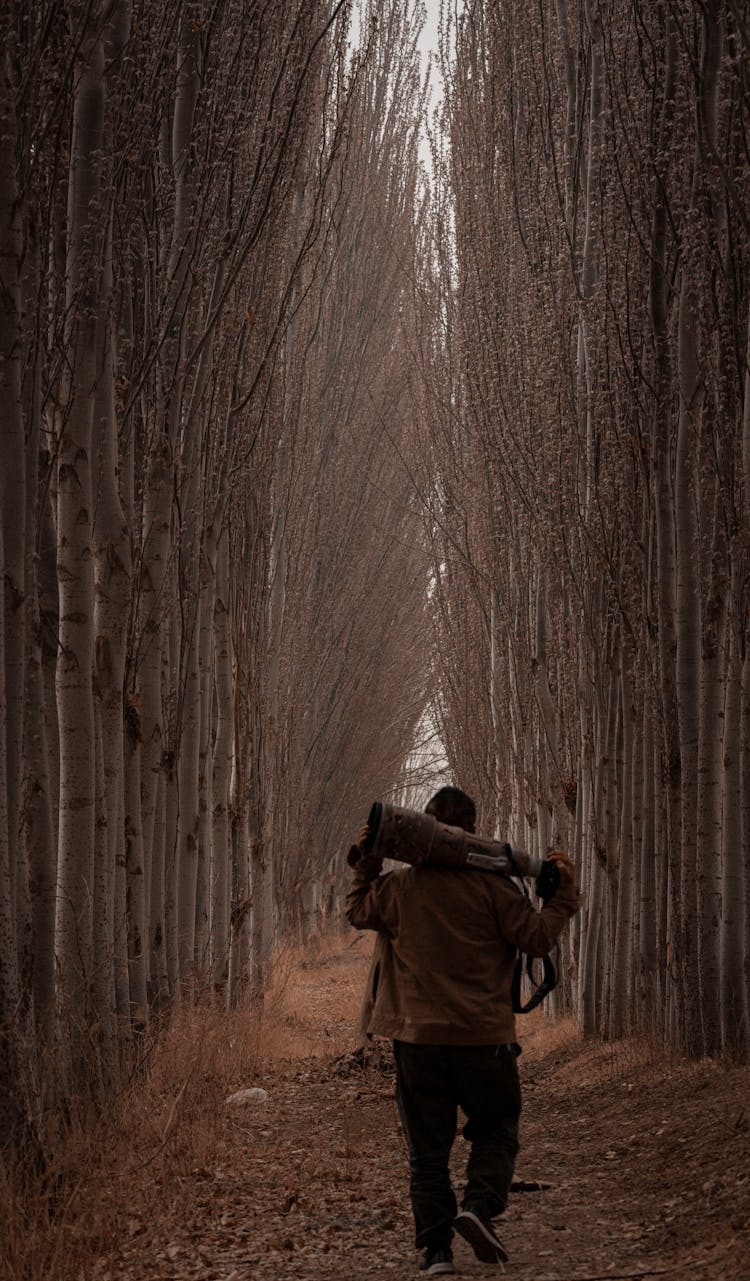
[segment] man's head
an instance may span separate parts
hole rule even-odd
[[[474,801],[464,792],[457,787],[447,786],[440,789],[430,800],[425,808],[425,812],[433,816],[440,822],[453,826],[459,827],[469,832],[475,832],[476,816],[476,807]]]

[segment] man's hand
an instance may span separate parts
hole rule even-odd
[[[553,862],[558,869],[560,878],[560,883],[564,885],[575,885],[575,866],[568,856],[559,851],[552,851],[546,855],[547,861]]]
[[[357,864],[356,867],[357,872],[364,875],[369,879],[375,879],[381,874],[383,863],[382,857],[374,855],[370,853],[364,853]]]
[[[383,861],[382,857],[374,855],[366,850],[366,843],[370,833],[369,826],[365,824],[359,831],[356,843],[351,849],[347,860],[350,866],[355,869],[358,875],[362,875],[369,880],[373,880],[381,874]]]

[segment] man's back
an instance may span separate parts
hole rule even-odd
[[[373,1034],[415,1043],[480,1045],[515,1041],[515,1026],[510,992],[516,952],[519,948],[538,956],[548,951],[574,907],[564,895],[536,914],[519,888],[507,877],[427,866],[389,873],[374,880],[356,877],[347,901],[347,915],[353,926],[378,930],[381,938],[373,980],[373,1005],[367,1030]]]

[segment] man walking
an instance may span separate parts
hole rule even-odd
[[[355,928],[376,930],[379,934],[368,996],[367,1033],[393,1040],[397,1077],[397,1102],[410,1158],[410,1191],[421,1271],[429,1276],[455,1272],[451,1249],[454,1229],[467,1240],[481,1262],[500,1263],[508,1256],[490,1221],[506,1207],[518,1146],[518,1126],[521,1104],[511,987],[517,950],[538,957],[546,954],[579,904],[572,862],[563,854],[548,855],[560,871],[559,888],[538,912],[509,877],[430,866],[411,867],[382,875],[382,861],[363,851],[366,830],[359,836],[362,853],[347,900],[346,916]],[[425,807],[438,821],[475,831],[475,802],[458,788],[444,787]],[[458,1214],[448,1166],[460,1106],[468,1120],[462,1132],[470,1145],[462,1207]]]

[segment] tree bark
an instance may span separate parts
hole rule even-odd
[[[230,904],[230,790],[232,775],[234,721],[231,638],[229,629],[228,588],[228,539],[224,538],[217,550],[217,588],[214,609],[215,664],[215,700],[217,711],[216,737],[213,748],[213,762],[210,860],[212,905],[211,926],[213,961],[213,988],[217,996],[226,1002],[228,989]]]
[[[100,172],[104,109],[104,59],[98,12],[94,8],[82,40],[76,64],[67,225],[67,322],[65,331],[67,370],[64,423],[58,450],[57,483],[57,521],[60,622],[56,685],[60,746],[60,792],[56,952],[62,1013],[73,1029],[76,1078],[86,1071],[83,1061],[83,1023],[91,1012],[93,874],[95,851],[95,732],[92,678],[94,659],[94,598],[92,432],[97,374],[99,265],[93,251],[101,241],[100,204]]]

